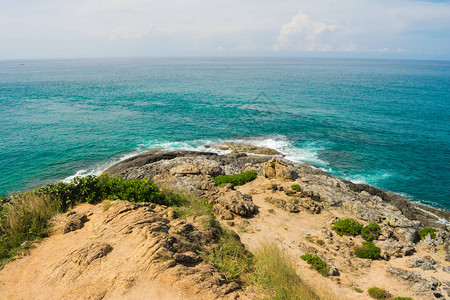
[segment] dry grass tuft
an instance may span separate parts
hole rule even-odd
[[[11,201],[3,205],[0,217],[0,261],[11,256],[11,251],[17,251],[19,246],[26,241],[31,241],[42,237],[46,235],[48,227],[48,220],[60,211],[60,203],[47,196],[34,194],[30,192],[14,195]]]
[[[268,299],[291,300],[318,300],[320,299],[314,291],[308,285],[303,282],[296,272],[289,257],[276,246],[273,244],[264,244],[259,251],[255,253],[255,263],[254,270],[250,277],[252,282],[263,289],[266,293]]]

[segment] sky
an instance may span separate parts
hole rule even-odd
[[[234,0],[221,1],[213,0],[155,0],[151,1],[141,0],[0,0],[0,59],[66,58],[89,57],[148,57],[233,56],[258,57],[262,56],[279,57],[358,57],[450,60],[450,0],[431,1],[399,0]]]

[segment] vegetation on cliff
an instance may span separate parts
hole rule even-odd
[[[341,236],[346,235],[350,235],[355,236],[361,233],[362,225],[359,223],[351,219],[342,219],[337,221],[333,224],[332,229],[336,231],[337,234]]]
[[[247,171],[240,174],[230,175],[220,175],[212,179],[216,182],[217,185],[221,185],[229,183],[233,184],[234,186],[238,186],[254,180],[257,176],[257,172],[254,170],[249,170],[251,171]]]

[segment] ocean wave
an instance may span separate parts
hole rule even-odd
[[[178,141],[156,140],[147,141],[137,145],[137,148],[130,152],[118,157],[114,157],[105,162],[97,164],[90,168],[81,169],[74,174],[63,179],[62,182],[68,182],[77,176],[84,177],[90,175],[99,175],[109,167],[118,162],[123,161],[131,157],[152,149],[176,150],[197,151],[210,152],[220,154],[226,154],[231,153],[231,150],[222,150],[211,147],[206,149],[204,145],[219,145],[225,142],[233,142],[248,143],[257,146],[272,148],[283,154],[285,159],[295,163],[308,162],[325,171],[330,172],[332,171],[326,162],[318,158],[319,152],[325,149],[324,145],[318,142],[305,142],[297,146],[284,135],[273,135],[271,136],[261,136],[241,138],[221,139],[201,139],[186,141]]]
[[[375,171],[364,173],[360,173],[348,175],[344,175],[340,176],[339,171],[334,174],[344,179],[352,182],[358,184],[363,184],[376,185],[376,184],[393,176],[394,175],[390,172],[383,170],[378,170],[380,171]]]
[[[267,147],[276,150],[284,155],[284,159],[298,163],[303,162],[307,162],[324,169],[326,171],[330,171],[327,163],[318,157],[319,152],[325,149],[325,146],[318,142],[306,142],[297,146],[284,135],[273,135],[271,136],[261,136],[241,138],[221,139],[203,139],[188,141],[177,142],[154,140],[139,145],[140,148],[152,149],[156,148],[168,150],[185,150],[211,152],[221,154],[226,154],[232,152],[229,150],[220,150],[213,148],[205,148],[204,145],[219,145],[225,142],[233,142],[246,143],[261,147]]]

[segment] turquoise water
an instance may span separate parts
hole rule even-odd
[[[135,153],[152,148],[183,149],[203,149],[204,144],[218,143],[223,140],[245,140],[282,150],[292,161],[306,161],[343,178],[366,183],[407,196],[412,199],[440,207],[450,208],[449,194],[450,154],[450,62],[424,61],[318,59],[120,59],[21,61],[0,61],[0,193],[25,189],[73,176],[98,173],[109,164]]]

